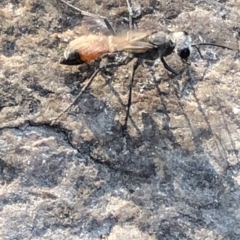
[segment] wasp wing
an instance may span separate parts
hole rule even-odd
[[[152,32],[134,31],[129,31],[113,38],[114,49],[112,50],[117,51],[123,51],[135,53],[141,53],[153,48],[154,48],[154,45],[149,42],[148,42],[147,38],[152,34]]]
[[[105,54],[110,52],[109,45],[109,37],[104,35],[96,35],[91,34],[87,35],[83,35],[70,42],[64,53],[64,58],[60,59],[60,63],[62,64],[71,65],[76,65],[93,61],[102,56]]]

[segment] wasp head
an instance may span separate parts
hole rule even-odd
[[[185,31],[183,32],[176,32],[172,34],[172,38],[176,45],[175,50],[182,60],[182,61],[187,62],[192,50],[191,45],[191,39],[190,35],[186,32]]]

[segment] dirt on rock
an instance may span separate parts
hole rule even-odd
[[[1,0],[0,5],[0,127],[0,239],[123,239],[136,240],[215,239],[234,240],[240,239],[240,119],[240,67],[239,55],[240,23],[240,1],[183,1],[141,0],[132,2],[138,28],[143,30],[186,31],[191,35],[194,43],[209,42],[232,47],[236,51],[208,46],[201,46],[202,60],[197,50],[192,51],[191,65],[183,64],[175,52],[166,59],[169,65],[182,72],[177,76],[169,73],[158,59],[154,62],[143,60],[135,72],[130,113],[126,135],[122,134],[129,91],[130,78],[135,59],[125,65],[120,62],[123,53],[103,58],[101,64],[118,59],[119,65],[99,72],[91,85],[71,109],[51,125],[53,119],[72,102],[96,68],[97,63],[79,66],[63,66],[58,63],[68,42],[86,30],[90,32],[107,30],[102,20],[83,18],[80,13],[58,0]],[[68,2],[81,9],[107,17],[118,32],[128,29],[128,8],[125,0],[74,0]]]

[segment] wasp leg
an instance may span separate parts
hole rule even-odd
[[[130,109],[132,100],[132,91],[134,79],[134,75],[136,70],[140,64],[141,59],[137,59],[137,61],[133,64],[133,68],[131,73],[130,80],[129,93],[127,106],[127,110],[125,120],[123,127],[123,134],[124,138],[126,136],[127,124],[130,113]]]
[[[132,30],[133,28],[133,12],[131,4],[131,0],[126,0],[128,6],[129,18],[129,29]]]
[[[103,18],[104,22],[106,25],[108,29],[111,33],[112,35],[116,36],[116,33],[114,29],[107,18]]]
[[[179,73],[179,72],[170,67],[166,62],[162,56],[161,58],[161,62],[162,60],[163,65],[165,68],[166,69],[170,72],[174,74],[174,75],[178,75]]]
[[[191,45],[191,46],[196,48],[201,58],[204,59],[198,46],[196,45]]]
[[[69,3],[64,0],[60,0],[60,1],[77,11],[81,13],[83,15],[81,16],[86,16],[90,17],[103,19],[104,22],[111,33],[112,35],[116,35],[116,33],[114,29],[110,23],[107,18],[100,15],[93,14],[86,11],[81,10],[78,8]]]
[[[66,112],[73,106],[82,94],[91,84],[93,80],[97,74],[102,68],[98,68],[92,75],[89,80],[87,84],[83,87],[79,93],[75,98],[71,104],[70,104],[62,111],[60,113],[51,123],[50,125],[52,125]]]

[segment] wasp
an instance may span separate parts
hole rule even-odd
[[[177,53],[183,62],[187,63],[192,51],[192,47],[195,47],[202,58],[203,57],[198,47],[201,45],[208,45],[215,46],[231,50],[235,50],[233,48],[211,43],[206,43],[192,44],[192,40],[190,36],[186,31],[170,33],[151,31],[128,31],[126,34],[116,35],[115,31],[109,21],[104,17],[83,11],[75,7],[64,0],[59,0],[79,12],[84,16],[102,19],[111,33],[111,35],[109,36],[93,34],[83,35],[70,42],[64,53],[64,56],[60,60],[60,64],[71,65],[77,65],[90,62],[110,53],[123,52],[123,51],[132,53],[135,57],[139,57],[148,60],[155,60],[160,58],[165,68],[177,76],[178,72],[170,67],[163,58],[175,52]],[[127,0],[128,6],[130,6],[129,0]]]
[[[109,53],[128,52],[132,54],[136,57],[148,60],[155,60],[160,58],[165,68],[177,76],[178,72],[170,67],[163,58],[171,54],[175,51],[179,55],[183,62],[187,62],[188,59],[191,53],[191,43],[192,41],[190,36],[186,31],[167,34],[165,32],[149,31],[129,31],[123,34],[117,35],[109,21],[104,17],[83,11],[77,8],[65,1],[61,0],[61,2],[78,11],[84,16],[95,18],[101,18],[105,23],[111,34],[110,36],[99,34],[91,34],[83,35],[70,42],[64,53],[62,58],[60,58],[60,63],[67,65],[78,65],[91,62]]]
[[[173,52],[177,53],[180,58],[183,62],[187,63],[192,51],[193,46],[197,49],[201,57],[203,58],[198,46],[203,45],[210,45],[233,50],[232,48],[216,44],[206,43],[192,44],[192,40],[189,34],[184,31],[165,34],[165,32],[157,31],[129,31],[124,34],[117,35],[111,25],[106,18],[83,11],[77,8],[63,0],[59,0],[74,9],[75,9],[85,16],[102,18],[111,33],[109,36],[100,34],[89,34],[80,36],[69,43],[63,55],[60,59],[60,64],[71,65],[78,65],[94,61],[107,54],[122,52],[128,52],[139,58],[149,60],[155,60],[160,58],[165,68],[176,76],[179,72],[170,67],[166,62],[164,58],[165,57],[172,54]],[[98,69],[91,77],[88,84],[81,91],[70,105],[58,115],[57,119],[73,105],[85,89],[90,85],[92,80],[100,69]],[[131,87],[130,90],[128,105],[128,110],[125,122],[125,126],[128,118],[131,99]],[[133,79],[132,77],[131,84],[132,86]]]
[[[95,60],[105,55],[110,53],[123,52],[128,52],[132,53],[136,57],[140,57],[149,60],[156,60],[157,58],[161,58],[165,68],[171,72],[177,75],[177,72],[167,65],[163,57],[170,55],[175,50],[183,61],[187,61],[188,57],[190,56],[191,50],[191,37],[185,32],[176,32],[170,35],[163,32],[149,31],[150,32],[136,31],[130,31],[125,34],[119,35],[109,35],[111,36],[88,34],[90,35],[83,35],[77,38],[70,42],[68,46],[64,52],[64,56],[60,60],[60,64],[71,65],[77,65],[90,62]]]

